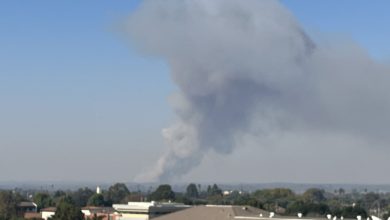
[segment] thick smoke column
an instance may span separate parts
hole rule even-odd
[[[346,44],[330,44],[325,47],[312,42],[289,12],[276,1],[240,0],[151,0],[143,2],[139,8],[126,23],[126,32],[143,52],[161,57],[169,64],[174,82],[178,85],[180,91],[173,98],[173,103],[177,117],[177,122],[162,131],[169,148],[149,174],[138,177],[144,181],[163,181],[185,174],[200,163],[204,155],[211,150],[220,153],[227,154],[240,145],[248,134],[260,137],[274,130],[298,130],[315,129],[327,132],[342,132],[369,140],[381,140],[388,135],[390,102],[388,97],[389,69],[372,61],[362,49],[350,42]]]

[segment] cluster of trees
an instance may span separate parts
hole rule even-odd
[[[126,185],[122,183],[116,183],[108,188],[108,190],[104,191],[100,194],[94,193],[96,192],[88,188],[81,188],[73,192],[57,191],[53,193],[45,192],[39,192],[34,195],[32,200],[36,203],[39,209],[53,206],[57,206],[64,198],[69,198],[73,201],[74,205],[79,207],[88,206],[110,206],[114,203],[120,203],[128,201],[131,194]]]
[[[85,206],[111,206],[116,203],[126,203],[130,201],[175,201],[176,197],[170,185],[160,185],[155,191],[148,193],[134,192],[130,192],[125,184],[121,183],[116,183],[99,194],[88,188],[81,188],[75,191],[61,191],[49,192],[45,191],[41,192],[37,192],[30,198],[21,197],[21,193],[14,191],[0,191],[0,220],[18,220],[23,219],[17,212],[17,204],[23,201],[31,200],[37,204],[39,212],[42,208],[52,207],[57,207],[56,213],[51,220],[79,220],[84,219],[81,208]],[[97,220],[100,218],[96,217],[90,220]]]
[[[221,189],[216,185],[208,186],[206,190],[202,191],[200,186],[192,183],[188,185],[186,193],[175,195],[178,200],[187,204],[211,204],[234,205],[248,205],[277,213],[281,215],[296,215],[301,212],[304,216],[323,217],[328,214],[335,216],[354,219],[359,215],[365,218],[372,214],[382,217],[386,220],[390,214],[390,193],[384,194],[370,192],[360,193],[356,192],[346,193],[344,189],[340,189],[333,192],[326,192],[321,189],[312,188],[307,190],[302,194],[298,194],[289,189],[285,188],[265,189],[256,191],[251,193],[247,193],[236,191],[232,191],[227,195],[223,195]],[[376,210],[381,206],[381,211]]]
[[[121,183],[116,183],[108,188],[108,189],[101,194],[97,194],[92,190],[88,188],[81,188],[75,191],[61,191],[61,190],[53,192],[36,192],[32,198],[25,198],[19,193],[15,191],[0,191],[0,220],[17,220],[22,219],[17,212],[17,204],[23,201],[30,200],[36,203],[39,211],[44,208],[51,207],[56,207],[57,209],[55,216],[53,216],[52,220],[78,220],[84,219],[81,211],[81,207],[88,206],[110,206],[114,203],[120,203],[135,200],[139,201],[140,198],[129,192],[129,191],[125,184]]]
[[[53,216],[53,220],[65,220],[70,219],[74,220],[83,219],[81,211],[81,207],[86,206],[110,206],[115,203],[126,203],[130,201],[166,201],[179,202],[191,205],[209,204],[232,205],[247,205],[275,212],[281,215],[294,215],[301,213],[306,216],[324,216],[329,213],[335,216],[347,218],[355,218],[359,215],[365,218],[371,213],[386,219],[390,216],[390,194],[366,192],[362,193],[355,192],[347,193],[342,188],[332,193],[323,191],[325,190],[312,188],[307,190],[303,194],[298,194],[287,188],[263,189],[251,193],[238,191],[231,191],[225,196],[222,190],[216,184],[210,185],[202,189],[202,185],[192,183],[187,186],[185,192],[174,192],[170,185],[164,184],[157,187],[154,191],[146,192],[130,192],[124,183],[116,183],[100,194],[96,194],[93,190],[84,187],[74,191],[35,192],[31,200],[38,205],[38,210],[48,207],[57,207],[57,211],[55,216]],[[20,194],[14,191],[0,191],[0,220],[16,220],[21,218],[17,216],[17,204],[22,201],[27,201]]]
[[[13,191],[0,191],[0,220],[18,219],[17,216],[17,204],[23,200],[22,196],[20,194],[12,192]]]

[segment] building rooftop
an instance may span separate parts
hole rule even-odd
[[[209,205],[205,206],[198,206],[181,211],[159,217],[154,220],[180,220],[184,219],[189,220],[200,220],[198,219],[207,220],[223,220],[240,219],[244,220],[249,219],[258,219],[262,214],[267,219],[270,213],[263,210],[245,206],[220,206]]]
[[[191,207],[180,203],[163,203],[157,202],[151,201],[153,202],[130,202],[127,204],[113,204],[113,206],[112,206],[116,211],[121,212],[129,212],[144,213],[148,213],[153,212],[158,210],[160,212],[169,212],[176,211],[182,209],[188,208]]]
[[[244,220],[328,220],[325,218],[300,218],[297,216],[282,216],[274,215],[272,212],[268,212],[264,210],[248,206],[232,206],[210,205],[204,206],[197,206],[187,209],[155,218],[155,220],[212,220],[231,220],[235,219]]]
[[[42,217],[41,213],[33,212],[28,212],[24,214],[24,219],[41,219]]]
[[[41,209],[41,212],[55,212],[56,211],[56,207],[49,207]]]
[[[17,203],[19,204],[16,206],[21,207],[37,207],[37,205],[33,202],[31,202],[27,201],[26,203],[26,201],[24,202]]]
[[[92,213],[111,213],[115,211],[112,207],[105,207],[89,206],[85,206],[87,207],[82,207],[82,210],[87,210],[91,212]]]

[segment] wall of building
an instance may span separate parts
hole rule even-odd
[[[44,211],[40,213],[42,213],[42,219],[46,220],[51,217],[56,213],[54,212],[48,212]]]

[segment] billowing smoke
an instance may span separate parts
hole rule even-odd
[[[172,99],[177,118],[175,123],[162,131],[169,148],[148,174],[140,176],[138,180],[146,181],[163,181],[182,176],[201,163],[203,157],[211,150],[223,154],[228,154],[244,143],[247,136],[260,138],[274,131],[313,130],[329,133],[345,133],[379,146],[389,136],[390,126],[390,88],[389,67],[373,61],[365,51],[351,41],[319,43],[312,40],[308,37],[290,12],[277,1],[242,0],[145,0],[126,23],[126,33],[142,52],[163,58],[169,65],[172,77],[179,89]]]

